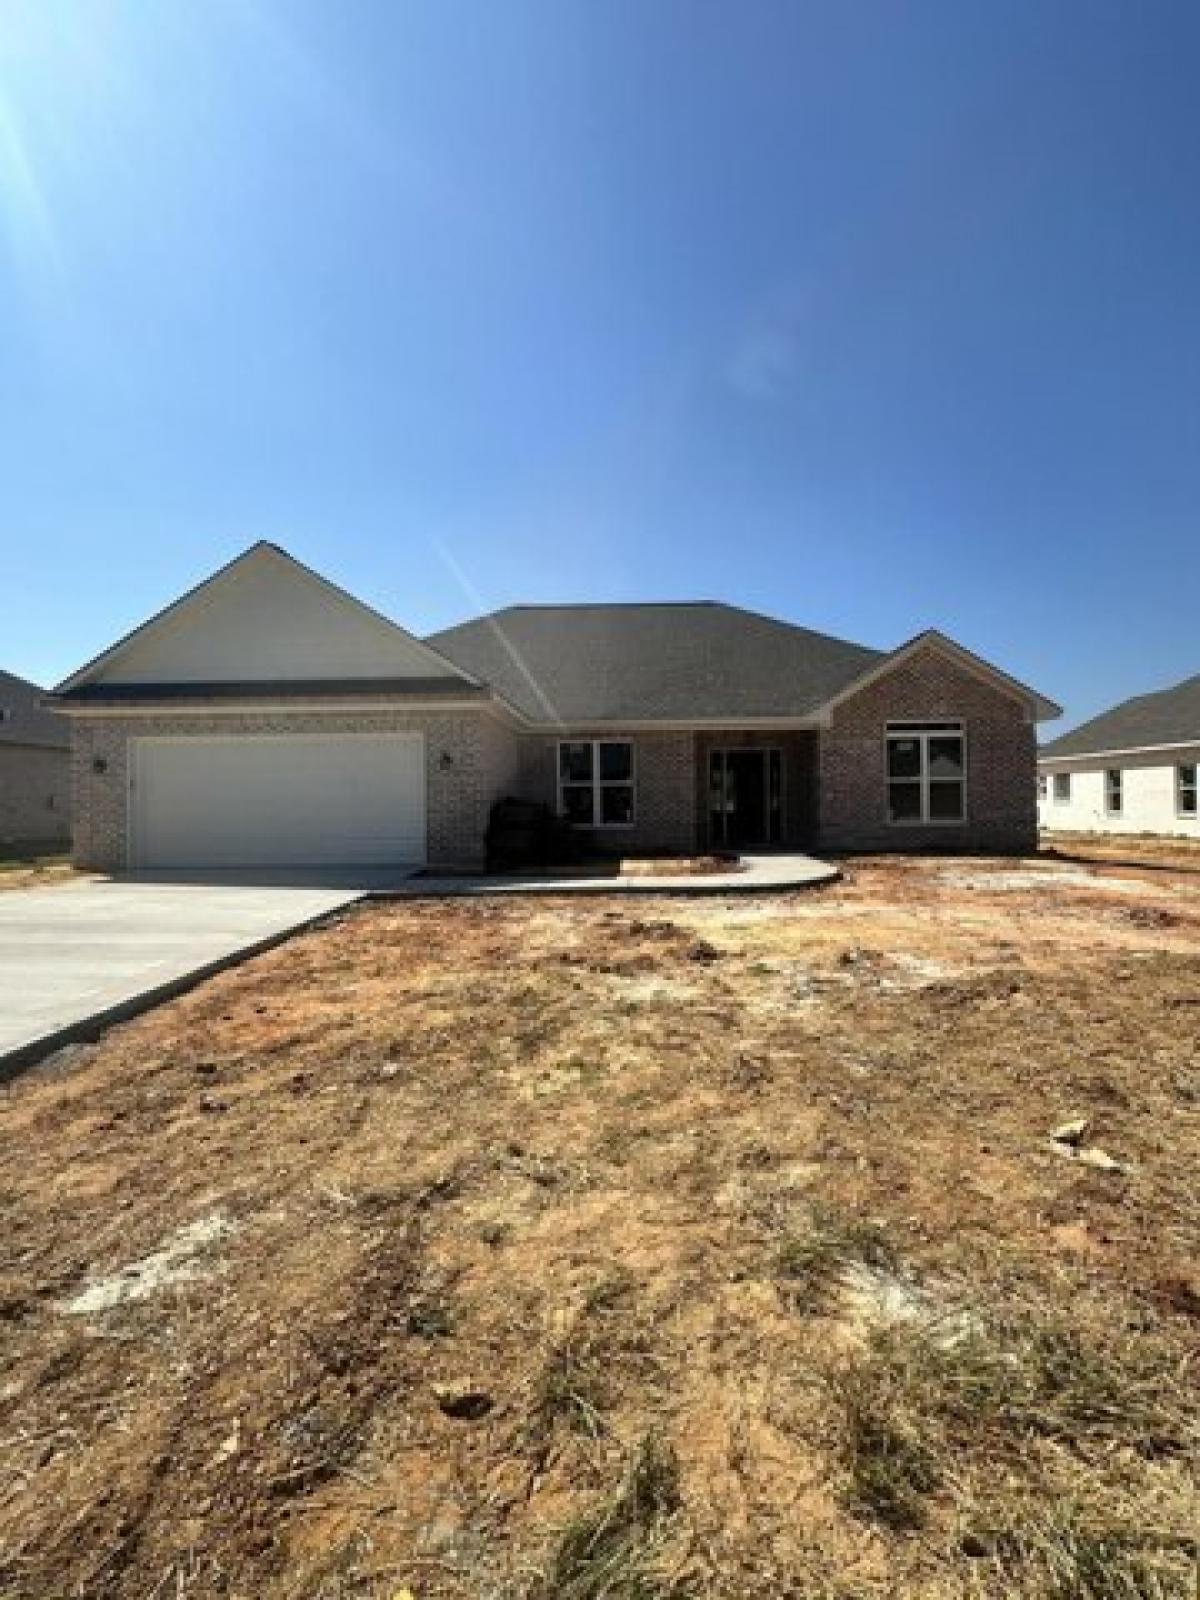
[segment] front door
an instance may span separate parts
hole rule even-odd
[[[782,763],[779,749],[750,749],[714,750],[710,756],[710,838],[713,845],[740,848],[778,843],[781,836],[782,802]]]

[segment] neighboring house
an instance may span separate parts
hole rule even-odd
[[[259,543],[59,686],[55,701],[72,720],[77,861],[94,869],[411,862],[480,865],[490,807],[502,796],[534,797],[571,817],[601,849],[623,851],[771,847],[1029,850],[1035,842],[1035,723],[1059,708],[947,638],[930,631],[888,654],[718,603],[514,607],[420,641],[271,545]]]
[[[46,691],[18,676],[0,670],[0,850],[29,845],[65,844],[70,836],[70,783],[69,726],[63,716],[43,708]]]
[[[1042,826],[1050,830],[1110,833],[1149,833],[1200,838],[1200,678],[1199,674],[1167,690],[1130,699],[1044,746],[1038,762],[1039,815]]]

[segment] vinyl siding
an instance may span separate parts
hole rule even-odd
[[[1049,831],[1131,834],[1147,833],[1200,839],[1200,818],[1178,816],[1176,806],[1176,767],[1178,763],[1200,763],[1200,743],[1166,752],[1108,757],[1045,759],[1039,765],[1040,774],[1047,778],[1047,798],[1039,802],[1039,821]],[[1123,807],[1120,815],[1109,815],[1105,805],[1105,772],[1112,767],[1123,772]],[[1053,774],[1071,773],[1072,800],[1067,804],[1053,801]]]

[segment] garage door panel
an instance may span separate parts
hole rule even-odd
[[[362,736],[306,736],[150,739],[136,741],[133,769],[133,860],[141,867],[299,865],[367,865],[423,861],[425,856],[425,744],[420,735]]]

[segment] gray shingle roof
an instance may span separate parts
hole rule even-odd
[[[1045,745],[1039,753],[1042,757],[1080,755],[1153,746],[1200,742],[1200,678],[1199,674],[1168,689],[1127,700]]]
[[[462,668],[490,684],[529,717],[540,722],[683,721],[806,716],[881,660],[883,652],[722,603],[513,606],[432,635],[425,641]]]
[[[13,674],[0,671],[0,743],[33,745],[66,749],[70,744],[69,726],[65,718],[53,712],[42,709],[38,703],[47,692],[35,684]]]

